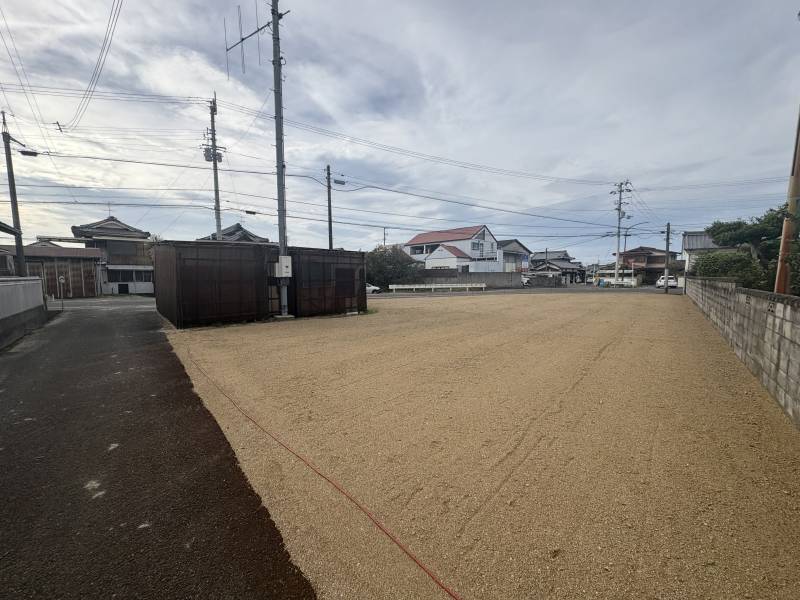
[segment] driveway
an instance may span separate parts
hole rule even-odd
[[[4,598],[314,598],[314,590],[286,553],[280,535],[260,499],[247,482],[222,431],[193,390],[192,385],[161,330],[162,323],[150,298],[128,297],[65,302],[65,313],[0,354],[0,586]]]

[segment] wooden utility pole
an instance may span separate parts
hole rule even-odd
[[[326,165],[327,198],[328,220],[328,228],[329,250],[333,250],[332,216],[331,189],[331,176],[330,165]]]
[[[5,111],[2,111],[2,135],[5,153],[12,217],[13,228],[18,232],[15,234],[16,266],[17,276],[23,277],[26,276],[26,266],[18,206],[16,189],[10,143],[13,139],[10,135],[7,128]]]
[[[781,238],[777,269],[774,289],[774,293],[786,294],[790,293],[791,279],[791,273],[788,261],[792,243],[796,236],[795,221],[798,215],[797,204],[800,187],[800,116],[797,125],[794,151],[788,187],[788,213],[784,219]]]

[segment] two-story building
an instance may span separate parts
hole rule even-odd
[[[150,251],[152,244],[149,233],[135,228],[122,222],[112,215],[100,221],[83,225],[72,226],[73,242],[83,242],[86,248],[98,248],[102,255],[98,266],[97,281],[102,294],[153,294],[153,263]]]
[[[652,247],[640,246],[620,253],[620,268],[633,270],[634,274],[641,277],[643,283],[651,284],[655,283],[660,276],[663,275],[666,264],[666,254],[665,250]],[[677,260],[678,252],[669,251],[669,262]]]
[[[484,224],[475,226],[420,233],[404,244],[403,249],[412,259],[424,263],[426,269],[455,269],[461,272],[502,272],[504,268],[502,251],[498,247],[498,241]]]
[[[547,249],[544,251],[538,251],[531,254],[529,272],[539,275],[545,275],[551,277],[560,277],[564,284],[584,283],[586,280],[586,269],[581,263],[577,261],[565,250],[551,250]]]

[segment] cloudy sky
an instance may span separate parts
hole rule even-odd
[[[367,250],[380,243],[386,226],[388,243],[403,242],[419,231],[487,223],[498,238],[517,237],[532,250],[564,248],[587,263],[610,258],[615,245],[612,183],[629,178],[637,192],[626,195],[633,245],[663,245],[659,231],[670,220],[677,231],[701,228],[718,218],[752,217],[783,202],[800,98],[800,26],[797,2],[709,0],[651,2],[416,0],[389,2],[381,0],[282,0],[281,9],[292,11],[282,20],[285,88],[287,158],[290,244],[326,246],[325,189],[320,184],[326,163],[345,185],[334,191],[335,246]],[[244,73],[239,52],[229,54],[230,78],[226,74],[223,21],[227,19],[229,40],[238,37],[237,3],[226,0],[125,1],[97,90],[197,97],[197,102],[126,102],[94,96],[78,125],[60,133],[54,123],[73,123],[80,98],[34,87],[35,93],[20,94],[20,83],[82,91],[90,80],[106,30],[112,0],[4,0],[0,73],[11,134],[32,148],[61,154],[192,165],[193,169],[62,157],[14,157],[25,237],[70,234],[70,225],[95,221],[110,214],[164,238],[193,239],[214,230],[212,179],[201,149],[209,115],[205,100],[217,91],[219,144],[227,147],[221,175],[224,226],[240,221],[257,233],[277,240],[275,212],[274,130],[271,118],[254,118],[249,110],[273,114],[270,37],[261,37],[261,67],[255,37],[246,44]],[[460,167],[309,131],[307,126],[462,163]],[[246,33],[256,26],[256,4],[244,2],[241,15]],[[10,209],[4,192],[0,220],[10,222]],[[267,20],[267,4],[258,1],[259,23]],[[418,195],[365,188],[366,184]]]

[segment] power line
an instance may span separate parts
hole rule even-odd
[[[95,92],[96,87],[103,70],[114,36],[122,6],[124,0],[113,0],[109,17],[103,42],[92,74],[90,80],[73,116],[66,125],[67,128],[77,127],[82,119]]]

